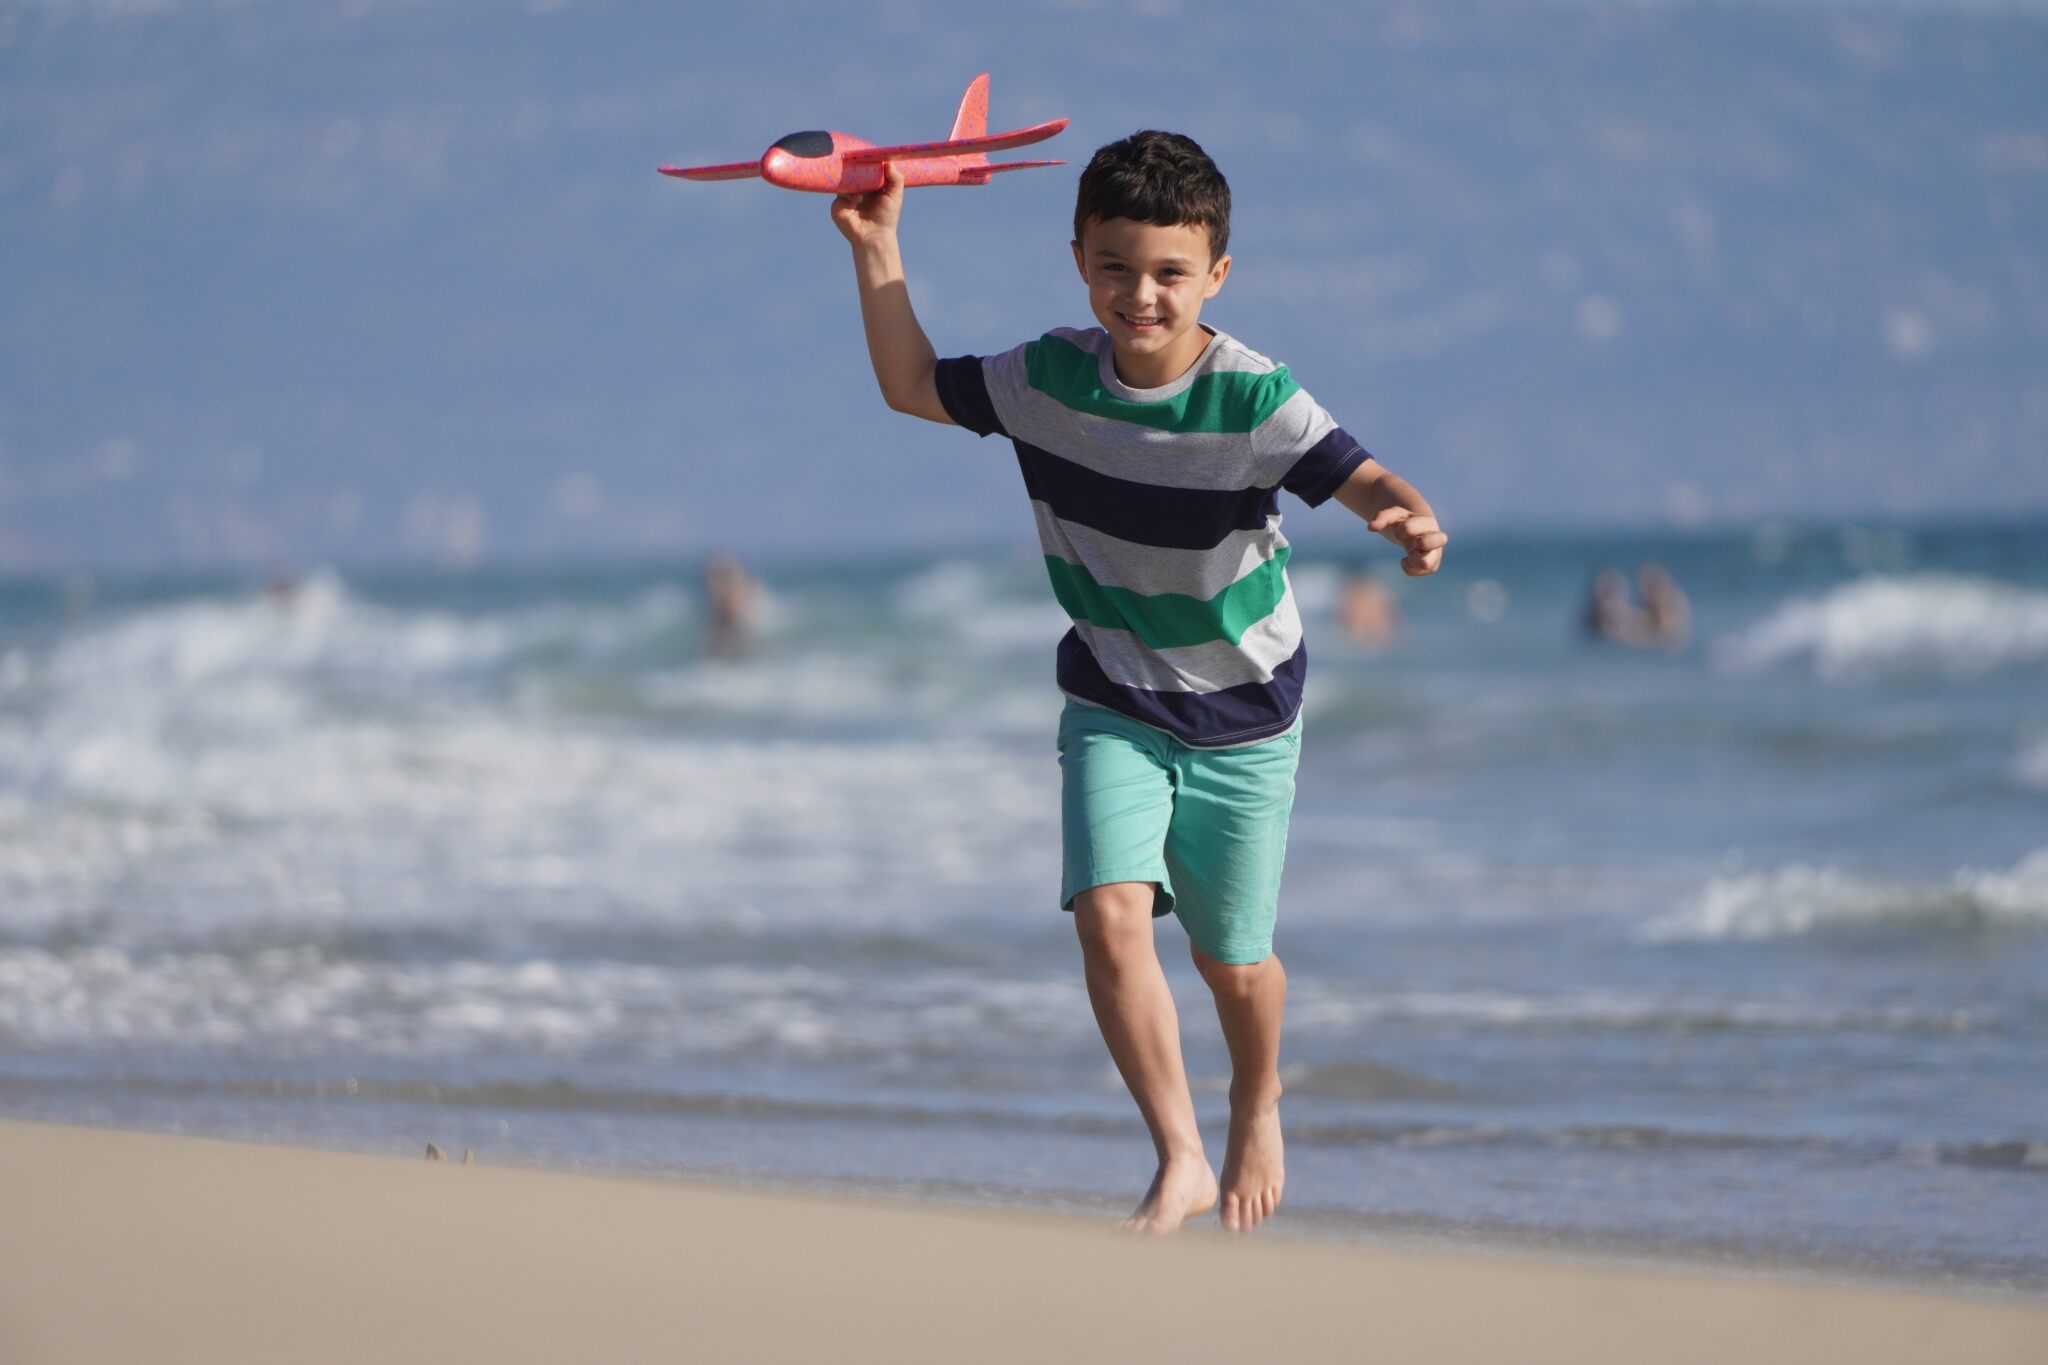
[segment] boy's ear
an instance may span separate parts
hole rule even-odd
[[[1233,258],[1226,254],[1213,263],[1203,296],[1205,300],[1214,297],[1221,289],[1230,272]]]
[[[1070,242],[1077,270],[1085,281],[1087,277],[1085,264],[1083,260],[1080,240],[1076,239]]]

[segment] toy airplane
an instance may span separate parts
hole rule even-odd
[[[1069,121],[1064,118],[990,136],[986,132],[989,75],[983,72],[969,84],[949,137],[946,141],[879,147],[842,132],[798,131],[779,140],[757,161],[692,167],[660,166],[661,174],[702,181],[760,178],[786,189],[849,195],[877,190],[884,184],[884,162],[899,162],[907,186],[985,184],[997,172],[1064,164],[1058,160],[990,163],[985,153],[1020,147],[1048,139],[1063,130]]]

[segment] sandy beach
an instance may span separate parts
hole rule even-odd
[[[0,1358],[14,1365],[76,1362],[725,1360],[1374,1359],[1393,1361],[2037,1361],[2048,1357],[2048,1305],[1648,1267],[1196,1237],[1140,1243],[1077,1217],[747,1191],[680,1182],[436,1162],[13,1121],[0,1123],[7,1237],[0,1241]]]

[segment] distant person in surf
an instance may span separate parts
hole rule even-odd
[[[1628,578],[1618,567],[1602,568],[1593,581],[1581,619],[1581,632],[1590,640],[1644,648],[1680,649],[1689,635],[1689,601],[1662,565],[1649,561],[1638,569],[1637,586],[1641,600],[1632,595]]]
[[[1335,615],[1338,625],[1352,641],[1375,648],[1383,647],[1391,643],[1401,627],[1401,613],[1391,594],[1366,566],[1358,565],[1348,571],[1338,596]]]
[[[725,658],[738,654],[754,633],[760,613],[760,587],[757,581],[734,556],[720,551],[707,561],[704,572],[705,594],[709,616],[705,648],[711,656]]]
[[[1640,646],[1649,642],[1648,626],[1645,614],[1633,599],[1627,577],[1619,568],[1607,567],[1599,571],[1592,582],[1581,618],[1581,632],[1588,640]]]
[[[1670,650],[1682,649],[1688,639],[1690,610],[1687,596],[1661,564],[1651,561],[1642,565],[1638,572],[1638,589],[1641,599],[1644,624],[1651,644]]]

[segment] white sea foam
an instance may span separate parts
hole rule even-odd
[[[527,920],[646,919],[695,924],[768,913],[779,921],[899,922],[976,913],[989,903],[988,887],[1025,887],[1056,862],[1051,761],[958,740],[849,744],[666,739],[569,732],[484,715],[431,727],[332,722],[291,738],[217,738],[202,751],[181,754],[171,733],[89,737],[50,756],[61,799],[13,799],[0,813],[0,927],[95,918],[102,934],[151,936],[241,921],[381,922],[483,927]]]
[[[443,612],[382,610],[353,598],[338,578],[326,574],[310,577],[287,602],[260,597],[194,600],[153,608],[67,639],[54,652],[48,670],[58,688],[103,685],[108,679],[125,678],[142,685],[189,685],[254,674],[299,673],[316,669],[414,678],[497,661],[509,646],[509,628],[501,618],[470,620]]]
[[[1760,940],[1890,930],[1929,932],[2048,927],[2048,849],[2036,851],[2007,871],[1960,870],[1943,882],[1919,882],[1853,875],[1831,867],[1790,866],[1773,872],[1714,878],[1678,911],[1650,923],[1643,933],[1654,941]]]
[[[1811,1031],[1906,1030],[1948,1032],[1971,1028],[1975,1021],[1969,1011],[1772,999],[1669,996],[1594,990],[1562,991],[1554,994],[1452,990],[1339,991],[1309,980],[1290,984],[1288,1028],[1305,1039],[1327,1034],[1347,1037],[1375,1025],[1394,1022],[1500,1029],[1544,1029],[1592,1032],[1780,1030]]]
[[[999,655],[1049,650],[1071,624],[1046,588],[1042,572],[1021,573],[971,561],[947,559],[897,584],[889,599],[898,618],[921,631],[942,631],[981,653]]]
[[[988,885],[1032,886],[1028,863],[1056,866],[1051,757],[968,737],[826,741],[732,735],[729,718],[872,718],[945,705],[942,680],[891,677],[881,659],[772,648],[739,661],[675,665],[691,606],[673,589],[654,589],[620,605],[528,607],[473,617],[357,601],[337,579],[311,579],[289,608],[257,598],[193,600],[150,608],[68,636],[34,655],[0,715],[0,931],[40,934],[87,922],[104,942],[159,942],[233,923],[411,923],[444,927],[602,918],[696,924],[760,917],[891,923],[982,912]],[[559,707],[546,690],[560,658],[597,658],[596,683],[660,719],[688,711],[682,734],[589,723]],[[494,683],[539,656],[540,695]]]
[[[386,1056],[501,1054],[560,1057],[600,1055],[654,1061],[694,1058],[883,1060],[1021,1049],[1037,1057],[1055,1048],[1098,1054],[1083,981],[1075,970],[1004,975],[983,967],[844,970],[821,965],[643,963],[614,960],[395,959],[383,954],[340,956],[312,942],[230,950],[218,947],[156,948],[97,943],[0,947],[0,1045],[83,1046],[149,1041],[172,1047],[258,1047],[269,1056],[318,1055],[325,1049]],[[1453,990],[1363,990],[1303,980],[1290,1003],[1289,1029],[1307,1043],[1347,1041],[1389,1023],[1485,1030],[1558,1030],[1599,1033],[1763,1031],[1966,1032],[1978,1022],[1972,1010],[1748,998],[1678,998],[1625,992],[1561,991],[1553,995]],[[1200,1007],[1202,988],[1184,983],[1184,1008]]]
[[[1764,621],[1718,643],[1715,657],[1723,667],[1742,672],[1797,667],[1831,679],[1900,673],[1968,676],[2048,660],[2048,592],[1962,575],[1928,573],[1862,578],[1817,596],[1787,602]]]
[[[737,1056],[752,1059],[875,1059],[981,1049],[999,1037],[1065,1046],[1088,1042],[1093,1024],[1078,975],[991,981],[981,972],[936,969],[890,977],[805,966],[657,966],[624,962],[335,960],[311,945],[243,952],[139,950],[94,946],[0,948],[0,1044],[97,1045],[137,1042],[190,1047],[259,1045],[268,1056],[314,1055],[333,1047],[355,1054],[425,1056],[485,1053],[561,1057],[593,1053],[644,1060]]]

